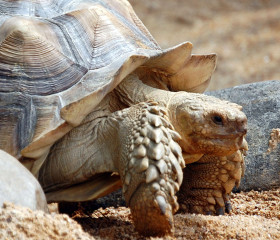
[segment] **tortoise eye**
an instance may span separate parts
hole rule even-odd
[[[215,124],[219,125],[223,125],[223,119],[219,116],[213,116],[213,118],[212,119]]]

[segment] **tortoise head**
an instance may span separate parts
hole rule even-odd
[[[239,149],[246,148],[245,144],[246,144],[244,137],[247,131],[247,119],[245,114],[241,111],[242,107],[236,104],[218,99],[214,97],[193,93],[179,92],[174,95],[170,102],[169,109],[171,115],[170,117],[175,129],[182,137],[182,139],[179,143],[182,148],[183,152],[190,154],[205,154],[225,156],[231,154]]]

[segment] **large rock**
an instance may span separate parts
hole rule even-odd
[[[245,176],[242,181],[240,186],[240,190],[251,190],[249,189],[264,190],[280,186],[280,148],[279,146],[269,153],[267,152],[269,145],[270,135],[272,128],[280,128],[280,81],[264,81],[266,82],[253,83],[207,93],[208,95],[212,95],[222,99],[237,103],[243,106],[243,109],[248,118],[248,133],[246,138],[248,142],[249,148],[246,158],[246,169]]]
[[[27,207],[33,210],[42,210],[48,213],[48,209],[45,195],[39,183],[35,177],[16,159],[4,151],[0,150],[0,209],[4,202],[10,202],[20,206]]]

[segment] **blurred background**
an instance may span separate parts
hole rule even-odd
[[[167,48],[188,40],[193,43],[193,54],[217,53],[218,57],[217,67],[208,90],[220,89],[248,83],[266,80],[280,80],[280,0],[183,0],[129,0],[137,14],[160,45],[163,48]]]

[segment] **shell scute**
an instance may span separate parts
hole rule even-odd
[[[155,74],[162,81],[169,84],[170,90],[185,90],[201,91],[205,88],[204,83],[209,79],[214,68],[214,56],[211,60],[212,66],[207,58],[198,62],[201,67],[205,66],[204,77],[200,82],[185,85],[180,89],[182,81],[191,82],[185,75],[196,76],[196,69],[188,62],[193,58],[191,54],[192,45],[188,41],[176,47],[163,51],[156,42],[134,12],[128,1],[94,0],[81,1],[73,0],[66,1],[50,0],[35,0],[14,1],[0,0],[0,97],[2,101],[1,106],[14,105],[18,104],[18,100],[10,103],[12,93],[22,95],[36,113],[29,122],[16,120],[12,128],[8,121],[3,121],[4,117],[3,110],[0,114],[2,129],[9,128],[9,132],[14,132],[17,126],[21,126],[17,138],[25,140],[19,144],[14,144],[13,138],[7,140],[9,145],[14,146],[12,152],[17,156],[23,156],[35,158],[47,151],[51,145],[74,127],[80,124],[83,120],[102,100],[106,94],[115,88],[128,74],[135,72],[141,78],[144,72],[151,76]],[[26,133],[23,129],[29,126],[32,121],[32,131]],[[203,89],[195,89],[196,85],[203,85]],[[27,114],[25,108],[21,107],[23,114]],[[184,66],[189,66],[185,71]],[[193,81],[199,81],[196,77]],[[13,113],[15,108],[11,108]],[[28,119],[31,115],[26,115]]]

